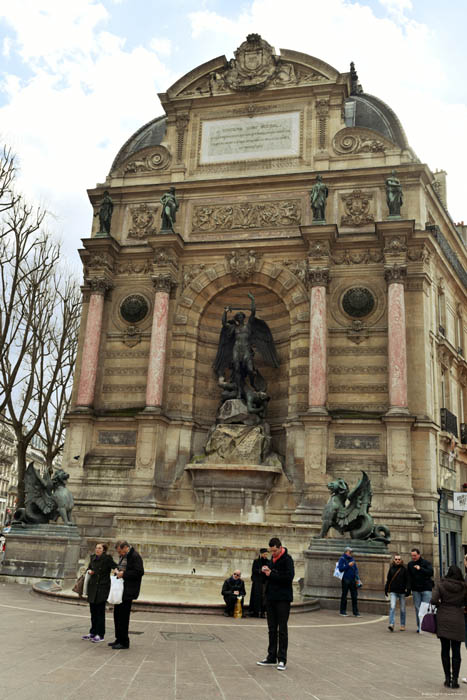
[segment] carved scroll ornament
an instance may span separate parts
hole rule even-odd
[[[163,146],[160,145],[141,150],[136,156],[136,154],[122,166],[123,172],[125,175],[132,174],[136,174],[158,170],[162,170],[168,167],[171,159],[171,153]]]
[[[389,144],[383,140],[375,138],[370,130],[366,130],[349,127],[338,132],[333,138],[332,145],[335,153],[342,155],[364,153],[384,153],[387,149]]]

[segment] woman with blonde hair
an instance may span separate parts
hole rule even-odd
[[[91,555],[87,571],[90,575],[88,584],[87,595],[90,607],[91,619],[91,627],[88,633],[81,638],[96,643],[103,641],[105,634],[105,608],[111,585],[110,578],[111,571],[118,566],[107,552],[108,546],[103,543],[97,543],[95,547],[95,553]]]
[[[405,632],[406,614],[406,601],[408,585],[408,573],[400,554],[394,554],[388,574],[385,586],[385,596],[390,595],[390,604],[389,623],[388,628],[390,632],[394,632],[395,618],[395,614],[397,602],[399,599],[400,611],[400,630]]]

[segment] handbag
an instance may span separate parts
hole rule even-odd
[[[122,603],[124,582],[122,578],[118,578],[115,576],[111,576],[111,586],[109,594],[107,601],[109,604],[118,605]]]
[[[79,597],[83,597],[84,584],[85,576],[83,573],[81,576],[79,576],[75,583],[75,584],[72,589],[73,592],[77,593]]]
[[[333,574],[333,576],[339,579],[340,580],[342,580],[344,573],[343,571],[341,572],[338,567],[338,562],[336,562],[335,567]]]
[[[428,610],[424,615],[421,624],[421,630],[429,633],[436,634],[437,630],[437,621],[436,610],[433,606],[429,605]]]

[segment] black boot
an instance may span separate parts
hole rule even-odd
[[[451,687],[454,688],[459,688],[458,677],[461,663],[461,659],[459,658],[453,658],[452,661],[452,672]]]
[[[445,675],[445,679],[444,686],[447,687],[451,687],[451,671],[450,656],[447,656],[441,655],[441,657],[443,668]]]

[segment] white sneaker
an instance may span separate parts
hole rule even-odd
[[[465,678],[462,678],[462,682],[467,684],[467,677],[463,677]]]
[[[93,639],[91,641],[94,643],[104,642],[104,638],[100,637],[99,635],[95,635]]]
[[[282,661],[280,661],[277,666],[277,670],[284,671],[286,670],[286,663]]]

